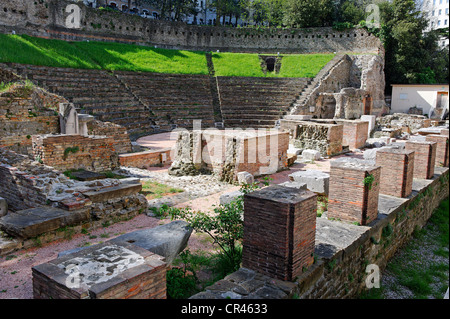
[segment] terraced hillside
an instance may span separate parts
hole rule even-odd
[[[161,130],[170,130],[176,126],[190,128],[195,120],[202,120],[202,127],[212,127],[218,119],[222,119],[226,127],[273,127],[278,119],[288,112],[293,103],[318,72],[333,58],[334,54],[286,55],[279,74],[261,72],[261,61],[256,54],[232,53],[214,53],[160,49],[128,44],[85,42],[69,42],[13,35],[1,35],[0,61],[37,84],[72,101],[81,113],[91,114],[101,121],[109,121],[126,127],[131,135],[151,134]],[[207,55],[212,56],[208,62]]]

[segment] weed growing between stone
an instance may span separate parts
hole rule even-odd
[[[449,200],[447,197],[435,211],[426,225],[421,229],[416,229],[413,234],[413,238],[402,250],[398,252],[388,264],[384,273],[381,278],[381,288],[377,289],[371,289],[359,298],[369,299],[442,299],[448,287],[449,277]]]

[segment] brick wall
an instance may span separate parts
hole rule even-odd
[[[66,100],[58,96],[46,92],[38,88],[28,88],[18,84],[13,87],[9,92],[0,93],[0,147],[5,147],[23,154],[32,154],[31,147],[32,146],[31,135],[38,134],[54,134],[60,132],[59,121],[59,117],[57,111],[60,103],[66,102]]]
[[[157,166],[171,163],[171,155],[172,149],[168,147],[167,149],[153,150],[146,151],[133,153],[123,154],[119,155],[119,162],[121,166],[141,168],[145,168],[153,166]]]
[[[314,250],[317,203],[317,195],[309,191],[301,191],[297,189],[280,186],[271,186],[264,189],[244,195],[244,230],[242,266],[248,268],[271,277],[289,281],[302,274],[303,270],[311,265],[314,261],[313,254]]]
[[[409,196],[412,192],[412,188],[414,165],[414,152],[395,149],[383,149],[376,152],[376,165],[381,166],[380,183],[380,193],[383,194],[404,198]]]
[[[107,136],[113,138],[113,144],[115,149],[119,154],[128,153],[132,151],[132,147],[130,138],[127,131],[125,127],[115,124],[111,122],[104,122],[96,120],[87,123],[88,131],[88,135],[94,135]]]
[[[416,141],[407,141],[405,144],[405,150],[415,152],[414,159],[414,170],[413,177],[415,178],[428,179],[432,178],[434,173],[436,153],[437,144],[436,142],[422,141],[424,142]]]
[[[343,145],[348,145],[351,150],[363,148],[368,137],[368,127],[369,123],[362,121],[337,121],[338,124],[342,123],[344,125],[343,130]]]
[[[51,166],[63,171],[71,169],[84,169],[98,172],[112,170],[118,167],[118,156],[114,148],[114,142],[112,138],[108,137],[72,135],[32,135],[33,147],[33,156],[40,159],[46,165]]]
[[[449,167],[449,136],[447,135],[436,135],[432,134],[426,136],[426,141],[435,142],[437,143],[436,150],[435,166],[440,166]]]
[[[345,162],[332,161],[330,169],[330,179],[328,205],[328,218],[333,218],[346,221],[357,222],[362,225],[367,225],[377,218],[378,212],[378,198],[380,186],[380,177],[381,167]],[[372,181],[368,184],[368,178]]]

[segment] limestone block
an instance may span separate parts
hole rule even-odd
[[[254,183],[254,179],[253,175],[248,172],[244,171],[245,172],[241,172],[237,173],[237,176],[238,182],[240,185],[245,184],[252,184]]]
[[[301,190],[307,190],[307,185],[306,183],[294,182],[286,181],[288,182],[281,183],[278,185],[293,188],[295,188]]]
[[[302,152],[302,156],[303,160],[308,161],[319,160],[321,156],[320,152],[316,150],[308,149],[307,149]]]
[[[0,219],[0,228],[13,237],[30,238],[35,237],[44,233],[66,226],[78,224],[89,219],[89,211],[87,210],[69,211],[51,207],[39,207],[23,210],[8,214]]]
[[[178,220],[167,224],[148,229],[140,230],[122,235],[111,240],[111,242],[127,242],[150,251],[161,256],[165,257],[165,263],[170,264],[177,257],[179,253],[183,251],[186,247],[191,234],[192,230],[185,221]]]
[[[360,119],[363,121],[365,121],[369,122],[368,133],[368,137],[370,137],[370,134],[375,127],[376,121],[376,116],[374,115],[362,115]]]
[[[313,192],[321,194],[328,194],[329,190],[329,174],[318,170],[307,170],[305,171],[299,171],[289,175],[291,181],[303,183],[307,184],[307,189]]]
[[[0,217],[1,217],[5,216],[8,212],[8,206],[6,200],[4,198],[0,197]]]

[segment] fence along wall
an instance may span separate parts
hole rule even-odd
[[[18,33],[22,33],[37,36],[69,40],[86,40],[113,41],[154,45],[161,47],[181,49],[212,50],[247,52],[296,52],[300,53],[323,52],[377,52],[381,47],[380,40],[363,29],[350,29],[343,31],[338,31],[328,28],[292,29],[286,30],[273,29],[267,30],[256,30],[245,28],[237,28],[190,25],[165,21],[152,20],[118,12],[108,12],[87,7],[79,3],[77,4],[81,11],[80,28],[67,28],[66,21],[72,11],[66,12],[66,7],[73,2],[62,0],[40,1],[12,0],[0,5],[0,32],[9,32],[14,30]]]

